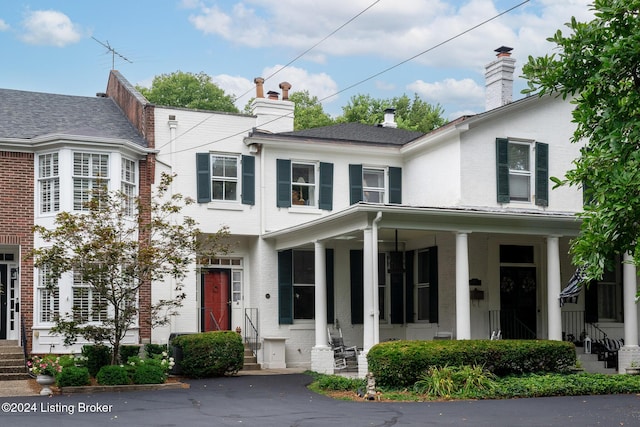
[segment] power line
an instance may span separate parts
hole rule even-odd
[[[319,102],[329,99],[339,94],[355,87],[370,80],[396,68],[418,57],[446,44],[468,33],[528,3],[531,0],[524,0],[516,5],[461,32],[413,56],[368,77],[350,85],[343,89],[325,97],[319,100]],[[212,141],[199,145],[181,150],[176,150],[173,154],[179,153],[202,147],[229,139],[233,137],[245,134],[253,129],[247,129],[240,132]],[[263,123],[268,124],[280,119],[291,116],[291,113],[283,115]],[[196,127],[197,125],[185,131],[185,133]],[[166,146],[170,141],[159,148]],[[202,123],[201,121],[198,125]]]

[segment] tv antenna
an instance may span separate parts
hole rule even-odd
[[[116,55],[123,59],[124,60],[130,63],[133,63],[129,59],[125,57],[110,46],[108,41],[104,43],[92,36],[91,38],[101,45],[105,47],[112,55],[112,70],[115,69],[115,57]]]

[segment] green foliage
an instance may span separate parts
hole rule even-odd
[[[161,384],[165,382],[166,378],[164,369],[160,366],[155,364],[149,363],[142,363],[135,368],[132,378],[133,384]]]
[[[599,0],[594,2],[595,18],[589,22],[578,22],[574,17],[566,25],[569,30],[568,36],[559,30],[547,40],[557,45],[557,53],[537,58],[531,57],[523,67],[524,76],[529,80],[528,93],[559,94],[564,98],[573,96],[573,122],[577,125],[572,141],[586,143],[565,180],[558,179],[557,183],[564,183],[587,190],[588,199],[584,211],[578,215],[582,218],[580,235],[573,241],[571,249],[576,265],[585,266],[588,278],[599,279],[604,272],[613,268],[616,256],[628,252],[632,254],[636,264],[640,261],[640,194],[640,151],[637,146],[640,139],[640,29],[638,17],[640,0]]]
[[[130,357],[137,356],[139,355],[140,350],[140,346],[136,345],[124,345],[119,348],[120,355],[120,361],[124,362],[128,361]]]
[[[147,358],[151,358],[155,356],[156,355],[161,355],[164,353],[162,352],[167,352],[167,346],[164,344],[153,344],[149,343],[144,345],[145,354]]]
[[[483,367],[493,374],[501,376],[517,373],[542,372],[567,372],[576,364],[575,346],[571,343],[558,341],[532,340],[450,340],[437,340],[433,341],[393,341],[378,344],[371,348],[367,356],[370,370],[380,386],[391,386],[412,387],[420,375],[432,367],[474,365]]]
[[[57,378],[57,384],[59,387],[78,386],[83,386],[90,385],[90,378],[88,369],[84,367],[69,366],[64,368]]]
[[[102,345],[84,345],[82,348],[82,354],[86,359],[86,366],[91,376],[95,377],[101,368],[106,365],[109,365],[111,361],[111,350],[109,347]]]
[[[130,378],[126,367],[121,365],[108,365],[101,367],[96,376],[97,382],[102,385],[126,385],[130,383]]]
[[[235,105],[235,96],[227,94],[213,82],[210,76],[203,72],[195,74],[188,72],[177,71],[172,73],[155,76],[152,82],[151,88],[136,86],[137,90],[151,102],[163,106],[178,107],[236,113],[238,109]]]
[[[299,92],[295,92],[290,95],[290,101],[295,102],[294,113],[294,130],[309,129],[324,126],[328,126],[334,124],[334,120],[326,113],[324,111],[322,105],[316,96],[311,96],[307,90]]]
[[[199,378],[222,376],[235,373],[242,368],[244,360],[244,348],[241,336],[233,331],[217,331],[179,336],[172,341],[173,345],[179,347],[182,351],[182,360],[176,360],[185,376]]]
[[[497,378],[493,374],[479,366],[472,366],[465,365],[461,366],[454,366],[432,367],[427,370],[414,385],[414,390],[418,393],[423,394],[427,394],[431,396],[448,398],[453,396],[467,398],[476,397],[487,390],[491,390],[495,387],[494,378]]]
[[[77,365],[76,364],[76,359],[74,356],[70,355],[62,355],[58,358],[58,362],[63,369]]]
[[[352,97],[348,104],[343,107],[343,115],[335,119],[337,123],[353,122],[374,125],[384,122],[384,111],[388,108],[396,108],[395,117],[398,128],[426,133],[446,123],[446,120],[441,116],[444,112],[441,106],[437,105],[433,106],[425,102],[415,93],[412,101],[406,94],[392,99],[376,99],[368,95],[360,94]]]
[[[317,387],[322,390],[341,391],[364,389],[366,386],[366,379],[362,379],[350,378],[337,375],[317,375],[316,382]]]

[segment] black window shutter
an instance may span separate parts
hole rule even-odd
[[[497,173],[496,171],[497,179],[497,203],[509,203],[510,199],[509,180],[508,146],[508,139],[498,138],[496,140],[496,161]]]
[[[598,314],[598,281],[591,281],[587,284],[582,285],[586,287],[585,290],[585,322],[590,323],[594,323],[599,321]]]
[[[430,247],[428,257],[429,261],[429,323],[438,323],[438,274],[438,258],[437,247]]]
[[[327,323],[330,324],[334,323],[335,314],[334,313],[334,253],[333,249],[326,249],[326,282],[327,310]]]
[[[390,274],[390,305],[391,311],[390,320],[392,324],[403,324],[405,318],[403,309],[404,303],[403,274],[402,270],[403,264],[403,253],[394,251],[390,254],[392,270]]]
[[[354,204],[359,202],[363,200],[362,175],[362,165],[354,164],[350,164],[349,167],[350,194],[350,204]]]
[[[242,203],[249,205],[255,205],[255,157],[243,155],[242,158]]]
[[[320,177],[319,198],[319,208],[325,210],[332,210],[333,188],[333,163],[323,163],[321,162],[319,166]]]
[[[196,153],[197,187],[197,203],[207,203],[211,201],[211,187],[210,164],[210,153]]]
[[[350,277],[351,299],[351,324],[363,324],[364,315],[363,308],[363,294],[364,290],[363,275],[363,250],[350,250]]]
[[[290,160],[281,159],[277,159],[277,207],[291,207],[291,164]]]
[[[396,167],[389,167],[389,203],[396,204],[402,204],[402,168]]]
[[[415,254],[414,250],[405,252],[405,305],[406,309],[405,314],[405,319],[406,323],[414,323],[414,258]]]
[[[286,250],[278,253],[278,296],[279,318],[279,324],[293,324],[293,273],[292,250]]]
[[[549,173],[548,169],[549,155],[549,149],[548,144],[537,142],[535,148],[536,152],[535,157],[535,204],[539,206],[548,206],[549,194]]]

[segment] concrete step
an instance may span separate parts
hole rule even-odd
[[[5,346],[19,346],[17,340],[0,340],[0,347]]]
[[[22,355],[24,354],[22,348],[18,346],[0,346],[0,358],[4,355],[11,354],[18,354]]]
[[[592,373],[611,374],[615,374],[618,372],[613,368],[607,368],[605,362],[598,360],[597,354],[586,354],[578,352],[577,354],[577,358],[585,372]]]
[[[6,358],[2,357],[4,358],[0,358],[0,367],[5,366],[15,366],[20,365],[24,366],[25,365],[25,361],[23,357],[16,357]]]
[[[244,363],[242,370],[244,371],[261,370],[261,365],[257,363]]]
[[[20,365],[8,366],[0,366],[0,374],[9,373],[24,373],[28,372],[24,364]]]
[[[4,381],[23,380],[30,379],[31,377],[30,375],[25,372],[21,373],[0,373],[0,382]]]

